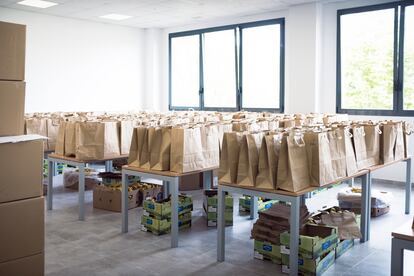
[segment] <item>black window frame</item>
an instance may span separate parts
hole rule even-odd
[[[169,110],[187,110],[189,109],[211,111],[238,111],[242,110],[253,111],[265,111],[283,113],[285,104],[285,90],[284,92],[285,84],[285,18],[279,18],[275,19],[270,19],[259,21],[236,24],[215,27],[179,32],[169,34],[169,58],[168,72],[169,80]],[[280,78],[279,101],[279,108],[243,108],[242,103],[242,30],[251,27],[256,27],[270,25],[280,24]],[[235,39],[236,89],[235,93],[236,101],[236,108],[229,107],[225,108],[221,107],[204,107],[204,90],[203,67],[203,34],[213,32],[226,30],[230,30],[234,28],[235,34]],[[172,106],[172,96],[171,61],[172,57],[171,52],[171,40],[176,37],[190,36],[192,35],[198,35],[200,40],[199,47],[199,62],[200,66],[199,73],[200,74],[199,79],[200,84],[199,89],[199,106],[195,107]],[[237,46],[237,41],[239,44],[239,49]]]
[[[404,61],[403,57],[404,53],[404,17],[405,7],[414,5],[414,0],[410,0],[408,1],[400,1],[368,6],[337,10],[337,30],[336,51],[336,111],[338,113],[346,113],[352,115],[394,116],[414,116],[414,110],[403,110],[403,71]],[[391,9],[392,7],[394,10],[394,55],[393,68],[394,72],[393,79],[393,108],[390,110],[368,109],[348,109],[342,108],[341,73],[341,16],[344,15],[372,11],[387,9]]]

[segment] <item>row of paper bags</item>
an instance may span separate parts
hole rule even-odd
[[[223,131],[218,124],[195,124],[197,125],[174,126],[150,127],[140,126],[134,129],[128,162],[129,166],[134,166],[145,169],[167,171],[171,171],[181,173],[204,170],[210,168],[215,168],[219,166],[219,149],[220,137]]]
[[[311,186],[320,186],[334,182],[339,179],[355,174],[359,170],[376,165],[402,159],[408,155],[408,135],[413,132],[403,122],[384,122],[380,124],[368,122],[354,125],[333,125],[329,128],[318,127],[314,128],[299,128],[278,132],[230,132],[224,134],[223,142],[220,160],[219,177],[219,182],[266,189],[281,189],[293,192],[299,191]]]

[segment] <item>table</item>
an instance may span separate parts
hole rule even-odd
[[[391,263],[391,276],[399,276],[403,275],[404,253],[405,249],[414,251],[414,229],[413,221],[410,221],[400,227],[392,233],[392,240]]]
[[[119,159],[127,158],[129,155],[122,155],[104,159],[100,160],[79,160],[73,157],[69,157],[58,155],[54,153],[50,153],[47,158],[48,160],[48,182],[47,205],[47,209],[52,211],[53,207],[53,179],[55,163],[60,163],[67,164],[73,166],[78,167],[79,171],[79,184],[78,193],[79,215],[79,220],[83,221],[85,218],[84,202],[85,196],[84,194],[85,190],[85,168],[89,164],[94,163],[105,162],[106,171],[112,171],[112,160]]]
[[[290,203],[291,207],[290,220],[290,265],[290,275],[298,275],[298,263],[299,241],[299,226],[300,207],[304,202],[305,195],[319,188],[320,187],[310,187],[296,193],[280,190],[259,189],[254,187],[239,187],[241,186],[225,183],[220,183],[218,190],[218,216],[217,257],[217,261],[222,262],[225,260],[225,219],[224,215],[225,209],[225,196],[226,192],[250,195],[252,199],[259,197],[278,200]],[[348,180],[352,178],[361,178],[362,185],[361,183],[362,192],[361,201],[361,229],[362,237],[359,241],[363,242],[367,241],[369,238],[367,223],[369,222],[371,200],[369,182],[369,170],[362,170],[351,176],[336,180],[334,183],[330,183],[324,186],[328,186],[338,182]],[[253,209],[253,203],[251,209]],[[253,212],[257,212],[257,209]]]
[[[179,173],[168,171],[161,171],[149,170],[127,165],[122,167],[122,232],[124,233],[128,232],[128,176],[138,176],[142,178],[148,178],[161,180],[164,188],[164,196],[168,196],[169,193],[171,193],[171,248],[175,248],[178,247],[178,222],[179,224],[178,215],[178,203],[179,183],[182,176],[194,174],[203,172],[204,176],[203,188],[207,189],[211,188],[211,181],[213,177],[213,170],[218,168],[217,167],[204,169],[199,171],[194,171],[186,173]]]

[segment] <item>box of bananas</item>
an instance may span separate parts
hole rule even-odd
[[[93,207],[95,208],[107,210],[117,212],[121,212],[122,192],[122,187],[121,183],[116,183],[112,185],[106,185],[102,184],[98,185],[94,188],[93,195]],[[159,185],[141,182],[134,182],[129,185],[128,190],[128,208],[130,209],[135,208],[142,205],[143,199],[147,197],[154,197],[158,198],[162,197],[161,188]]]
[[[171,216],[171,200],[169,196],[167,199],[162,200],[153,197],[151,198],[146,197],[143,203],[144,213],[149,214],[154,217],[159,219],[170,218]],[[193,202],[191,196],[183,194],[180,194],[179,197],[178,207],[178,211],[179,215],[189,212],[193,211]]]

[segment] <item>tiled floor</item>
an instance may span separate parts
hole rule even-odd
[[[235,212],[235,226],[226,228],[226,261],[222,263],[216,262],[216,229],[207,227],[202,208],[202,191],[189,192],[193,195],[195,209],[193,213],[193,224],[191,229],[180,232],[179,248],[170,249],[170,235],[156,236],[139,230],[139,218],[142,212],[142,208],[130,210],[130,222],[129,233],[121,235],[121,214],[92,208],[92,192],[86,192],[86,222],[77,221],[77,193],[63,188],[61,184],[61,176],[55,177],[54,210],[46,212],[46,275],[55,275],[158,275],[281,275],[280,266],[268,262],[253,259],[253,241],[249,239],[252,223],[247,216],[240,216]],[[410,215],[404,215],[404,194],[402,186],[374,183],[374,188],[392,192],[394,196],[390,213],[372,220],[371,240],[363,245],[356,241],[356,246],[340,258],[324,275],[390,275],[390,253],[391,241],[390,234],[393,229],[414,217]],[[337,187],[308,200],[307,205],[310,210],[315,210],[325,205],[337,204],[336,194],[341,187]],[[405,256],[405,275],[414,275],[414,252],[407,252]]]

